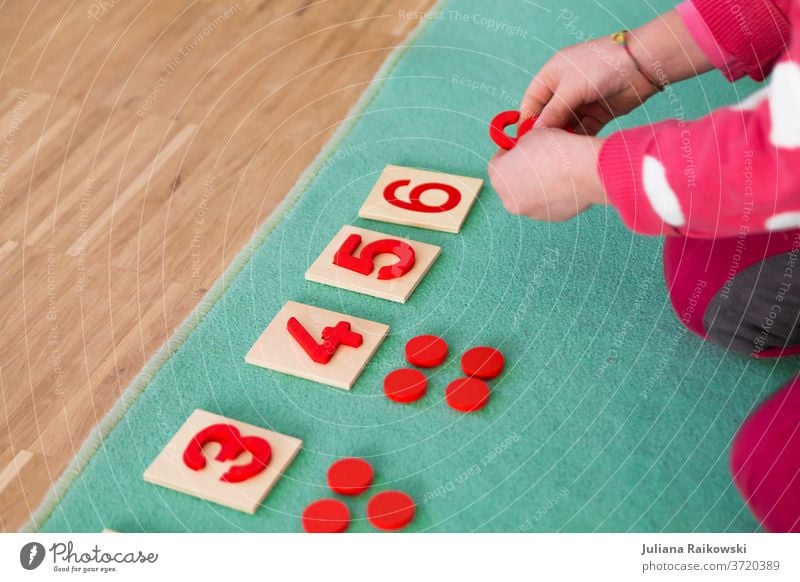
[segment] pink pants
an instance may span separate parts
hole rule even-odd
[[[670,238],[665,242],[664,257],[665,277],[674,309],[689,330],[725,349],[758,358],[800,355],[800,229],[784,232],[708,240],[700,239]],[[766,530],[777,532],[800,532],[800,375],[774,394],[746,419],[733,441],[730,462],[734,483],[750,508]]]

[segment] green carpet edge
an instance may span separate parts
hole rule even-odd
[[[258,231],[237,254],[206,295],[150,359],[103,418],[90,432],[62,474],[50,488],[37,508],[19,530],[20,534],[37,532],[39,525],[45,523],[68,490],[100,447],[106,437],[124,417],[130,407],[147,388],[154,377],[184,343],[227,290],[229,283],[244,267],[256,251],[299,200],[319,171],[333,154],[338,146],[352,130],[360,118],[360,114],[378,94],[390,72],[420,34],[425,30],[432,20],[424,19],[407,35],[403,42],[395,47],[372,78],[367,88],[348,112],[343,122],[313,161],[303,172],[289,192],[258,229]],[[437,0],[429,10],[438,12],[450,0]]]

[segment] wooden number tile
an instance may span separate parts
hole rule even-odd
[[[350,389],[389,331],[389,326],[379,323],[295,302],[288,301],[245,355],[246,363],[343,389]]]
[[[373,231],[345,225],[337,234],[307,271],[305,276],[307,280],[345,289],[401,303],[405,303],[430,268],[440,252],[440,247]]]
[[[145,481],[251,514],[255,512],[302,447],[302,441],[296,438],[197,409],[192,414],[144,473]]]
[[[411,226],[454,233],[458,233],[475,201],[483,183],[481,179],[398,166],[388,165],[384,170],[369,194],[359,212],[359,217]]]

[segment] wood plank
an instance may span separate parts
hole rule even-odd
[[[387,56],[420,20],[399,17],[401,11],[426,10],[433,0],[332,0],[315,4],[304,0],[223,0],[98,3],[75,3],[64,0],[35,4],[12,0],[0,4],[0,135],[14,130],[10,151],[0,151],[0,327],[0,482],[0,529],[13,532],[24,523],[76,453],[85,438],[156,351],[175,330],[280,201],[342,121]],[[32,455],[17,460],[20,471],[6,469],[23,450]]]

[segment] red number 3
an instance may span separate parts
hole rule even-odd
[[[380,254],[393,254],[400,260],[392,264],[381,267],[378,272],[378,279],[387,280],[401,277],[410,271],[415,263],[415,253],[413,247],[406,243],[395,239],[382,239],[374,241],[364,246],[359,256],[355,256],[355,252],[362,242],[362,237],[357,234],[350,234],[334,256],[333,260],[334,264],[365,275],[371,274],[374,269],[374,258]]]
[[[214,459],[221,462],[233,460],[244,452],[248,452],[253,456],[249,464],[232,466],[219,480],[226,482],[235,483],[245,481],[259,474],[265,469],[271,458],[271,447],[268,441],[260,437],[254,436],[243,437],[235,426],[228,424],[216,424],[207,427],[196,434],[187,446],[183,455],[183,460],[186,466],[195,471],[200,471],[205,467],[207,462],[203,452],[203,446],[214,441],[222,446]]]
[[[449,184],[433,182],[419,184],[413,187],[408,197],[408,201],[398,199],[396,193],[399,188],[410,185],[410,180],[404,179],[402,180],[397,180],[387,185],[383,193],[385,200],[394,206],[407,210],[418,212],[431,213],[436,213],[449,211],[458,206],[461,200],[461,195],[459,190],[455,187]],[[422,194],[428,190],[439,190],[447,193],[447,199],[442,205],[431,205],[424,203],[421,199]]]

